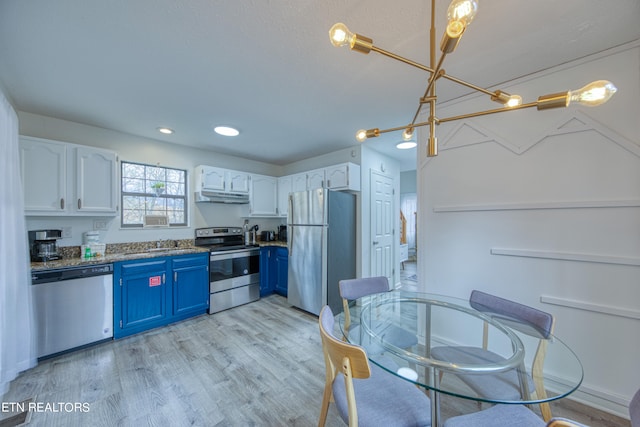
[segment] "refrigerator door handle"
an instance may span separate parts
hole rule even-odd
[[[288,199],[288,216],[290,220],[286,221],[289,223],[287,226],[287,238],[288,252],[288,256],[291,256],[292,252],[292,247],[293,235],[292,231],[293,229],[291,225],[290,224],[293,219],[294,218],[293,213],[293,199],[291,194],[289,194]]]

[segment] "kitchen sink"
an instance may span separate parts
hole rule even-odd
[[[157,253],[161,252],[162,253],[166,252],[169,253],[177,253],[175,254],[182,253],[188,251],[188,249],[168,248],[151,248],[146,250],[146,252],[151,253]]]

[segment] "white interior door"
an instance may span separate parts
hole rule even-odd
[[[393,277],[394,273],[393,265],[394,255],[394,239],[393,178],[384,175],[376,171],[371,170],[371,175],[371,247],[371,276],[387,276],[392,287],[395,282]]]

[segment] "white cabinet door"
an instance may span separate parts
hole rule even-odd
[[[75,200],[74,210],[85,213],[117,213],[117,156],[115,152],[86,147],[77,147],[71,151],[75,156],[76,173],[75,180]]]
[[[25,137],[20,137],[20,151],[21,171],[24,194],[25,212],[35,214],[65,213],[70,203],[67,197],[66,162],[66,144]]]
[[[71,216],[90,215],[114,215],[117,211],[117,197],[119,185],[117,177],[117,154],[111,151],[61,142],[20,136],[21,171],[25,196],[25,215],[67,215]]]
[[[326,184],[326,188],[337,190],[347,190],[360,191],[360,166],[352,163],[345,163],[325,168]]]
[[[324,169],[318,169],[307,172],[307,190],[312,190],[324,187],[325,180],[325,176]]]
[[[305,173],[302,173],[298,174],[292,175],[292,190],[290,191],[294,192],[307,191],[307,174]]]
[[[276,216],[277,212],[277,190],[278,182],[277,178],[261,175],[252,175],[250,180],[251,184],[251,205],[250,214],[253,216]]]
[[[226,174],[227,176],[226,180],[227,184],[226,192],[243,193],[248,194],[250,191],[250,174],[243,172],[229,170]]]
[[[288,213],[288,197],[292,190],[293,178],[292,176],[286,176],[278,178],[278,189],[277,193],[278,201],[278,215],[287,217]]]
[[[226,188],[225,171],[224,169],[207,166],[199,166],[197,172],[201,173],[199,178],[201,187],[199,190],[219,191],[223,192]]]

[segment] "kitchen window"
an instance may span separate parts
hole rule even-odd
[[[187,208],[188,204],[187,197],[186,170],[121,161],[122,188],[121,193],[122,202],[121,219],[122,228],[143,228],[146,215],[159,215],[167,217],[169,226],[187,226]]]

